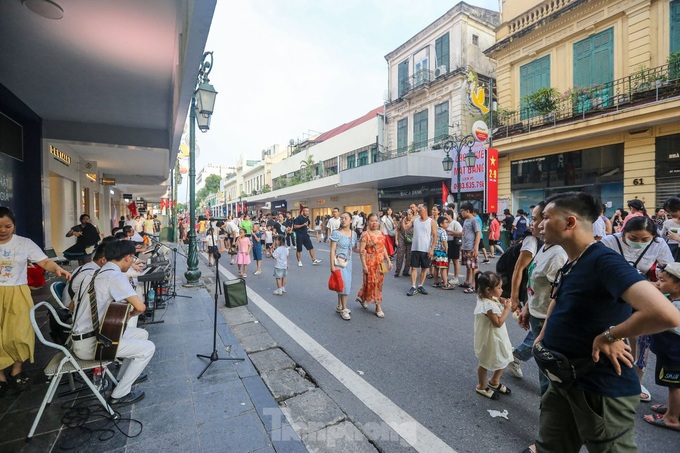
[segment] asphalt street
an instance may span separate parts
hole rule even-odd
[[[432,280],[425,280],[429,295],[405,296],[411,282],[406,277],[394,278],[391,272],[386,275],[383,296],[384,319],[376,318],[372,307],[365,311],[354,300],[361,284],[360,263],[355,253],[353,260],[353,284],[348,306],[352,311],[352,321],[344,321],[335,311],[337,296],[327,289],[329,270],[329,246],[312,240],[321,264],[313,267],[309,253],[303,251],[303,267],[297,267],[294,248],[290,250],[287,292],[282,297],[271,294],[276,287],[273,274],[274,260],[265,258],[262,264],[263,274],[254,277],[255,263],[249,265],[247,283],[250,293],[256,293],[350,369],[454,450],[461,452],[519,452],[531,443],[537,432],[540,400],[537,369],[533,362],[523,363],[524,379],[517,379],[506,372],[502,381],[512,389],[512,394],[492,401],[475,393],[477,363],[473,349],[473,311],[476,299],[460,290],[444,291],[431,287]],[[347,379],[330,373],[304,344],[300,344],[270,318],[253,302],[248,307],[281,346],[348,415],[352,421],[374,432],[372,440],[383,452],[415,451],[405,441],[395,441],[396,435],[370,407],[371,396],[360,399],[344,383]],[[678,433],[650,426],[642,421],[642,414],[650,412],[646,403],[639,406],[636,433],[640,452],[677,451],[680,440]],[[653,384],[653,376],[649,372],[644,380],[656,403],[667,403],[667,391]],[[510,318],[507,328],[514,345],[519,344],[526,333]],[[237,273],[236,265],[229,265],[229,255],[224,254],[220,263],[234,277]],[[507,413],[507,418],[491,416],[489,410]],[[490,265],[479,265],[484,269],[495,269],[494,260]],[[654,369],[654,356],[650,355],[650,370]]]

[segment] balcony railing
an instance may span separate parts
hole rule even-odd
[[[427,86],[433,82],[438,77],[446,75],[444,71],[437,75],[435,71],[425,69],[417,71],[406,79],[402,80],[399,86],[397,98],[401,99],[415,92],[420,87]]]
[[[549,104],[551,108],[539,111],[535,107],[523,106],[517,111],[508,111],[501,108],[496,112],[493,139],[501,139],[542,129],[585,120],[625,109],[639,107],[662,100],[680,96],[680,61],[653,68],[642,68],[626,77],[602,84],[598,84],[587,87],[575,87],[549,100],[543,99],[542,104]]]

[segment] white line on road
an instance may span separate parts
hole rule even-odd
[[[293,339],[361,401],[416,450],[422,452],[456,453],[456,451],[361,377],[275,308],[253,290],[249,288],[249,298]],[[220,265],[220,271],[225,274],[229,274],[234,277],[227,269]]]

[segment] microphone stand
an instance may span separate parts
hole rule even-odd
[[[173,252],[173,258],[172,275],[173,277],[172,292],[168,292],[165,297],[165,301],[175,298],[179,297],[184,298],[191,298],[191,296],[181,295],[176,293],[176,288],[177,258],[177,254],[187,259],[187,255],[179,252],[177,247],[171,247],[156,239],[152,235],[144,234],[151,238],[152,243],[154,242],[162,247],[166,247]]]
[[[218,265],[221,254],[218,252],[214,252],[213,256],[216,262],[215,269],[215,282],[214,305],[213,334],[213,349],[211,355],[197,354],[197,357],[210,360],[203,370],[196,379],[200,379],[202,376],[213,363],[217,361],[244,361],[244,358],[235,358],[233,357],[219,358],[216,345],[217,329],[217,317],[218,295],[218,291],[220,288],[219,266]]]

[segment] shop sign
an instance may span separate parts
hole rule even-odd
[[[473,145],[472,150],[476,156],[476,164],[471,168],[467,168],[465,160],[466,148],[459,155],[453,156],[459,158],[459,165],[455,165],[452,169],[452,174],[451,193],[458,193],[458,170],[460,167],[460,192],[464,193],[481,191],[485,191],[485,178],[486,174],[485,165],[485,147],[483,142],[477,142]]]
[[[70,156],[65,153],[52,145],[50,145],[50,152],[54,157],[54,159],[61,163],[62,163],[67,166],[70,166],[72,160]]]
[[[115,185],[116,183],[116,179],[111,177],[102,177],[101,180],[101,184],[104,185]]]
[[[97,175],[92,173],[85,173],[86,176],[90,181],[95,182],[97,181]]]
[[[326,200],[324,199],[319,199],[321,200],[316,200],[316,202],[318,205],[325,204],[326,202]]]
[[[486,142],[489,136],[489,130],[487,124],[483,121],[480,120],[473,123],[472,129],[472,133],[476,140],[480,142]]]
[[[287,209],[287,201],[285,200],[276,200],[272,202],[272,209],[275,210],[279,210],[286,211]]]

